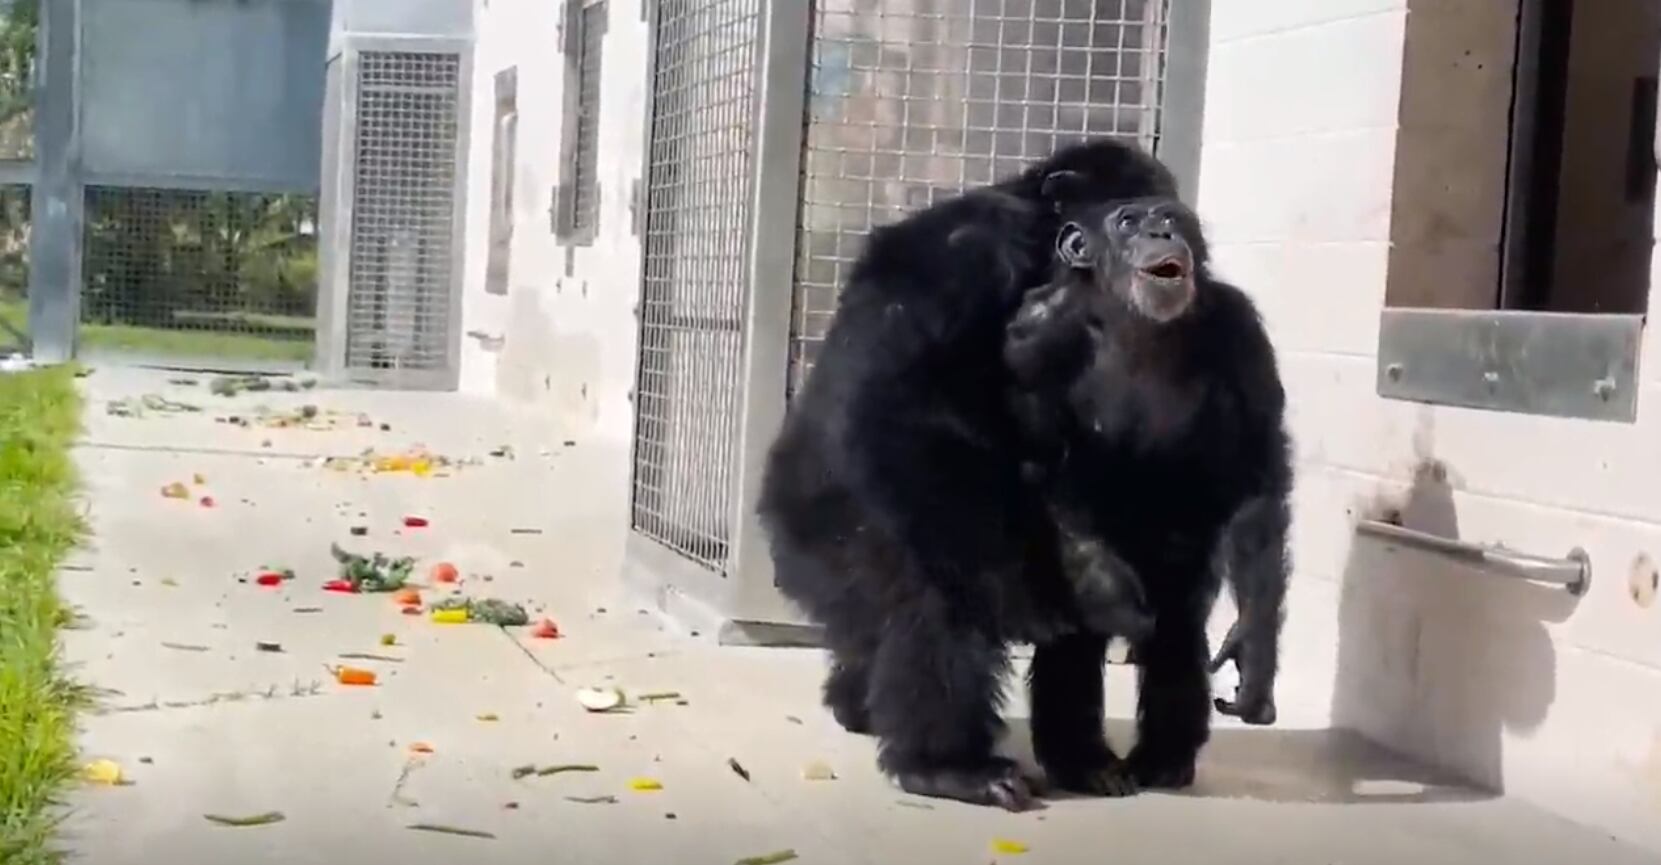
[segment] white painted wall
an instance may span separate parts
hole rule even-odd
[[[568,276],[565,249],[552,235],[550,213],[554,185],[564,181],[559,161],[564,75],[560,30],[562,4],[551,0],[481,0],[473,114],[476,146],[472,149],[468,251],[463,330],[485,334],[487,339],[464,336],[461,386],[467,391],[491,394],[547,412],[577,439],[626,445],[633,416],[628,396],[633,384],[637,335],[633,310],[639,294],[640,247],[631,230],[630,189],[641,173],[648,41],[640,0],[611,0],[604,44],[598,169],[601,195],[599,233],[592,246],[575,249]],[[517,64],[519,121],[510,288],[505,297],[484,292],[484,264],[488,247],[490,143],[494,112],[493,77],[497,71]],[[484,343],[501,339],[495,351]]]
[[[1661,342],[1653,326],[1645,336],[1638,424],[1606,424],[1417,405],[1379,399],[1374,384],[1379,314],[1384,304],[1397,112],[1401,89],[1406,0],[1214,0],[1199,206],[1210,227],[1221,273],[1250,290],[1263,309],[1280,352],[1298,451],[1295,540],[1297,568],[1283,655],[1282,724],[1352,726],[1385,745],[1647,845],[1661,848],[1661,609],[1641,608],[1629,595],[1628,580],[1638,556],[1661,557]],[[1554,556],[1581,545],[1594,559],[1594,588],[1576,607],[1560,594],[1353,540],[1351,520],[1385,500],[1407,504],[1408,524],[1457,529],[1458,536]],[[1446,466],[1445,484],[1423,472],[1415,489],[1415,467],[1431,459]]]
[[[1661,850],[1661,609],[1638,607],[1626,586],[1636,556],[1661,557],[1661,339],[1648,332],[1638,424],[1602,424],[1406,404],[1375,396],[1374,365],[1386,280],[1406,0],[1214,0],[1200,203],[1222,271],[1259,299],[1281,354],[1298,448],[1296,557],[1280,694],[1283,726],[1349,725],[1396,749]],[[576,250],[569,277],[548,217],[558,166],[562,78],[558,4],[549,0],[480,0],[468,268],[463,329],[503,340],[499,351],[465,338],[462,387],[539,408],[571,432],[626,449],[631,419],[640,248],[630,229],[628,191],[641,172],[647,40],[638,0],[612,0],[604,55],[600,234],[593,246]],[[1582,546],[1592,554],[1596,584],[1576,607],[1559,594],[1352,542],[1351,521],[1383,500],[1406,505],[1410,524],[1457,529],[1459,536],[1551,555]],[[519,140],[511,287],[506,298],[484,294],[493,74],[514,63],[519,67]],[[1430,459],[1446,465],[1445,483],[1414,473]],[[617,492],[625,485],[626,462],[617,459]]]

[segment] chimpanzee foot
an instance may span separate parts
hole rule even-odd
[[[1108,755],[1100,765],[1062,769],[1045,769],[1056,788],[1083,795],[1115,798],[1135,795],[1139,790],[1138,782],[1126,761]]]
[[[1127,760],[1131,772],[1138,784],[1145,789],[1182,789],[1192,786],[1196,777],[1196,759],[1194,755],[1177,754],[1138,747],[1132,751]]]
[[[1030,808],[1035,800],[1035,792],[1031,783],[1022,775],[1014,762],[995,758],[983,766],[974,768],[923,768],[896,772],[894,778],[902,790],[915,795],[956,800],[978,805],[994,806],[1016,812]]]

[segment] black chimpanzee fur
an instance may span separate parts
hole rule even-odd
[[[825,684],[825,701],[844,728],[880,737],[879,765],[907,791],[1017,809],[1028,805],[1033,791],[1011,762],[994,757],[1008,642],[1052,640],[1083,628],[1057,558],[1055,532],[1020,474],[1017,433],[1005,395],[1009,374],[1001,356],[1004,331],[1025,290],[1047,279],[1061,205],[1176,192],[1173,178],[1161,164],[1134,147],[1103,139],[1065,149],[1014,177],[943,202],[873,232],[847,283],[809,380],[797,394],[769,457],[758,511],[769,537],[780,589],[824,625],[834,664]],[[1089,686],[1072,700],[1090,700]]]
[[[1030,293],[1008,329],[1005,355],[1014,376],[1013,392],[1030,450],[1043,463],[1034,483],[1058,518],[1069,577],[1088,608],[1092,600],[1153,616],[1151,633],[1134,646],[1140,677],[1137,744],[1125,762],[1118,759],[1103,737],[1100,700],[1105,639],[1098,634],[1065,635],[1037,646],[1031,672],[1033,737],[1038,757],[1061,786],[1110,795],[1131,793],[1138,787],[1181,787],[1193,782],[1196,756],[1209,736],[1210,699],[1205,627],[1223,572],[1227,572],[1241,614],[1212,669],[1233,658],[1242,672],[1236,701],[1217,700],[1217,708],[1256,725],[1274,722],[1272,691],[1288,562],[1286,540],[1292,471],[1283,415],[1285,399],[1273,349],[1252,302],[1239,290],[1210,276],[1199,220],[1180,201],[1159,199],[1067,208],[1055,281]]]

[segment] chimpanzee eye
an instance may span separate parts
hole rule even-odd
[[[1117,227],[1122,231],[1129,231],[1135,229],[1139,222],[1139,217],[1134,211],[1126,211],[1121,213],[1117,222]]]

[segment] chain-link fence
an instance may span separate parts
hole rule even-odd
[[[31,188],[25,185],[0,185],[0,357],[16,352],[25,353],[31,348],[28,337],[29,255],[31,220]]]
[[[0,162],[24,163],[34,157],[35,74],[38,61],[40,9],[38,0],[0,0]],[[0,184],[0,356],[28,352],[31,347],[28,334],[29,254],[32,187],[22,183]]]
[[[96,186],[86,189],[81,310],[81,344],[88,351],[109,351],[155,360],[227,359],[302,364],[312,358],[317,279],[316,201],[312,196]]]

